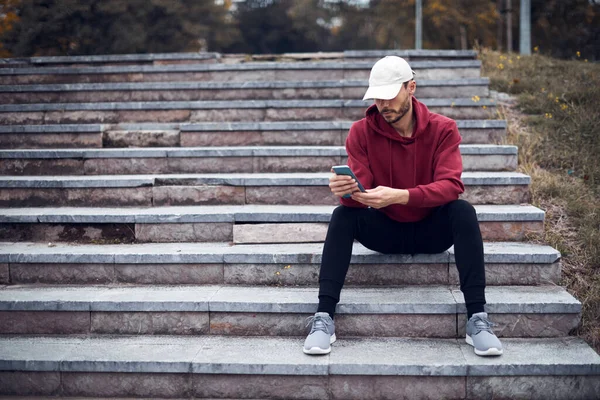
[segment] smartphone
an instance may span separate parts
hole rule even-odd
[[[332,168],[335,174],[340,175],[345,175],[350,176],[355,180],[358,185],[359,190],[362,192],[366,192],[366,191],[355,175],[352,171],[349,166],[345,165],[339,165],[337,166],[333,166]],[[352,196],[348,194],[341,197],[345,198],[349,198]]]

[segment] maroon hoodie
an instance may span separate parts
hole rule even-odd
[[[459,148],[461,138],[454,120],[429,111],[427,107],[413,97],[412,104],[415,121],[412,137],[402,137],[396,131],[379,113],[375,105],[371,106],[366,112],[366,117],[356,122],[351,127],[345,144],[348,155],[348,164],[359,180],[366,189],[384,186],[401,189],[409,189],[409,201],[407,205],[394,204],[381,209],[389,217],[400,222],[412,222],[422,220],[431,213],[433,208],[457,199],[460,194],[464,192],[464,186],[461,180],[462,160]],[[342,198],[341,203],[346,206],[355,207],[367,207],[351,199]]]

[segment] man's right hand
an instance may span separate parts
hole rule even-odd
[[[359,191],[357,182],[351,176],[345,175],[338,175],[334,173],[329,180],[329,186],[333,194],[339,197]]]

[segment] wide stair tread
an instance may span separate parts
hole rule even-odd
[[[290,375],[388,375],[467,376],[571,375],[600,375],[600,356],[581,340],[576,338],[538,339],[504,339],[505,352],[502,357],[489,359],[477,357],[470,346],[457,339],[381,338],[346,338],[334,344],[335,350],[325,357],[308,357],[301,352],[302,341],[296,338],[234,337],[209,336],[201,337],[134,337],[0,337],[0,362],[4,369],[102,372],[203,373]]]

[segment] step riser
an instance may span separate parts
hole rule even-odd
[[[216,284],[239,285],[298,286],[317,287],[320,264],[218,264],[116,264],[0,264],[0,284],[20,285],[35,284],[69,285],[78,284],[145,285],[205,285]],[[455,264],[438,263],[431,264],[351,264],[345,283],[346,287],[405,285],[459,285],[458,273]],[[486,264],[486,284],[491,286],[496,285],[533,285],[558,284],[561,277],[560,263],[556,262],[551,264]]]
[[[172,398],[199,398],[321,400],[335,399],[354,400],[399,400],[398,393],[406,394],[405,399],[426,398],[436,398],[442,395],[446,399],[463,399],[466,391],[466,377],[428,376],[338,376],[284,375],[196,374],[130,373],[57,372],[0,372],[0,382],[6,394],[17,395],[77,396],[112,397]],[[576,383],[587,382],[586,376],[577,376]],[[562,377],[549,377],[557,381],[555,385],[564,384]],[[591,393],[586,385],[587,393]],[[541,387],[548,388],[547,384]],[[534,393],[542,391],[538,389]]]
[[[187,81],[212,81],[235,82],[260,81],[296,81],[335,80],[368,80],[371,68],[352,70],[337,69],[325,70],[321,69],[297,70],[251,70],[200,72],[122,73],[106,74],[78,74],[70,75],[64,74],[0,75],[0,84],[5,85],[38,84],[92,83],[115,82],[164,82]],[[480,67],[466,67],[464,68],[442,68],[414,69],[419,79],[439,80],[443,79],[480,78]]]
[[[234,109],[222,110],[218,109],[210,110],[204,109],[196,110],[184,109],[162,110],[127,110],[105,111],[100,110],[13,112],[6,112],[0,113],[0,124],[4,125],[27,124],[67,124],[100,123],[170,122],[231,122],[238,121],[251,122],[270,121],[343,120],[357,120],[363,118],[366,107],[328,108],[272,108]],[[430,111],[455,119],[488,119],[496,117],[495,107],[467,106],[446,107],[431,106]]]
[[[305,172],[329,172],[333,165],[347,164],[347,156],[329,156],[311,155],[309,156],[282,156],[192,157],[130,158],[97,158],[79,159],[69,158],[47,159],[0,159],[0,175],[116,175],[139,174],[213,173],[252,173]],[[517,154],[504,154],[474,155],[468,154],[463,156],[463,170],[468,171],[514,171],[517,166]]]
[[[223,335],[246,336],[302,336],[305,332],[306,319],[312,314],[209,312],[111,312],[93,311],[89,312],[55,311],[0,311],[0,334],[52,334],[65,335],[70,334],[151,335]],[[375,314],[363,315],[336,314],[336,332],[337,336],[420,337],[453,338],[465,336],[464,327],[467,318],[456,314]],[[516,314],[490,314],[494,322],[499,325],[493,330],[500,337],[562,337],[579,324],[579,314]]]
[[[0,189],[0,207],[84,206],[89,207],[146,206],[178,206],[242,204],[287,204],[310,205],[337,205],[340,201],[331,194],[330,189],[326,186],[221,186],[203,185],[201,186],[165,186],[122,188],[30,188]],[[530,193],[527,185],[465,185],[465,192],[460,197],[474,204],[494,204],[496,205],[529,203]]]
[[[328,224],[322,223],[276,224],[233,224],[233,242],[237,244],[278,243],[291,243],[324,242],[326,236]],[[495,241],[524,241],[528,235],[543,232],[543,221],[480,221],[481,234],[484,240]],[[143,226],[138,224],[136,228],[138,240],[147,241],[154,241],[160,238],[162,242],[179,233],[189,237],[193,231],[190,227],[187,233],[166,227],[162,227],[163,231],[159,231],[159,226],[155,224],[148,224]]]
[[[75,133],[47,134],[12,134],[0,133],[0,148],[5,149],[39,149],[62,148],[99,148],[103,147],[101,133],[89,134],[85,133],[81,134]]]
[[[186,147],[272,145],[300,145],[343,146],[348,130],[308,130],[306,131],[277,131],[195,132],[163,131],[159,132],[135,131],[109,131],[94,133],[39,133],[15,134],[0,133],[0,148],[6,149],[67,148],[98,148],[143,147]],[[460,129],[463,144],[479,144],[500,143],[506,138],[506,129],[491,129]]]
[[[75,223],[71,224],[23,223],[10,223],[0,224],[0,241],[34,241],[95,243],[96,242],[155,242],[159,243],[174,242],[234,242],[239,244],[246,243],[295,243],[324,242],[327,229],[327,223],[239,224],[224,223],[216,223],[140,224],[117,224],[111,223],[97,224]],[[522,241],[530,234],[542,233],[543,229],[543,221],[495,221],[491,222],[480,222],[480,227],[484,240],[495,241]]]
[[[105,398],[110,397],[179,398],[233,398],[309,400],[373,400],[432,399],[436,398],[470,400],[496,397],[500,393],[505,398],[523,399],[523,393],[527,394],[527,399],[570,399],[587,400],[595,398],[600,389],[599,379],[596,375],[552,376],[383,376],[341,375],[319,376],[300,375],[288,376],[284,375],[192,374],[187,373],[75,372],[56,371],[46,372],[10,371],[0,373],[0,385],[3,389],[3,394],[25,396],[91,396]]]
[[[175,89],[169,90],[135,90],[70,92],[66,91],[56,92],[26,92],[26,88],[19,92],[10,92],[0,93],[0,104],[55,103],[103,102],[142,101],[162,101],[237,100],[310,100],[333,99],[362,99],[367,86],[352,88],[297,88],[275,89],[252,89],[190,90]],[[478,96],[482,98],[490,96],[487,86],[474,85],[472,86],[420,86],[417,90],[418,96],[422,98],[449,98]]]

